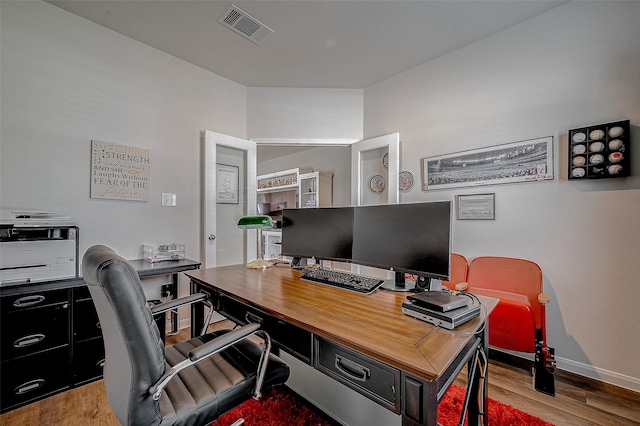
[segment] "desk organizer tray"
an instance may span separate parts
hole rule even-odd
[[[569,142],[568,147],[568,179],[572,180],[626,177],[630,175],[630,121],[626,120],[590,126],[569,130],[568,135]]]
[[[143,245],[143,258],[147,261],[152,263],[161,261],[185,259],[185,244],[172,243],[157,246]]]

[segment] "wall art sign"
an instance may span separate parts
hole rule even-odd
[[[239,167],[230,165],[216,164],[216,202],[224,204],[239,204]]]
[[[459,187],[550,180],[554,178],[553,157],[553,136],[478,149],[441,156],[422,159],[423,177],[423,190],[444,189]]]
[[[457,197],[457,220],[495,220],[495,193],[489,194],[459,195]]]
[[[125,200],[126,201],[149,201],[150,154],[150,150],[145,148],[133,147],[104,141],[92,140],[90,196],[92,198]]]

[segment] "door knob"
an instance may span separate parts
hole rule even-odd
[[[209,234],[208,239],[211,241],[215,240],[216,238],[217,237],[213,234]]]

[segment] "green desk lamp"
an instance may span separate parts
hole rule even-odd
[[[263,258],[262,251],[262,229],[269,229],[273,228],[273,223],[271,217],[264,215],[259,215],[257,216],[246,216],[239,219],[238,226],[241,229],[257,229],[258,233],[257,244],[257,248],[258,258],[246,264],[247,268],[258,269],[265,269],[273,266],[273,263]]]

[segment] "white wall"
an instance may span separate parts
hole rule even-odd
[[[294,88],[268,88],[252,87],[248,89],[248,104],[247,133],[249,138],[276,139],[342,139],[361,140],[363,127],[363,89],[316,89]],[[258,175],[299,167],[324,172],[333,173],[333,206],[348,205],[350,201],[350,147],[334,147],[316,148],[300,152],[295,150],[282,156],[283,148],[276,148],[281,154],[277,159],[260,159],[260,153],[270,149],[269,147],[260,147],[258,153]]]
[[[248,138],[298,138],[349,139],[362,140],[363,113],[363,90],[357,89],[314,89],[292,88],[260,88],[252,87],[247,89],[248,93],[248,105],[247,132]]]
[[[186,257],[199,260],[200,216],[200,168],[201,132],[206,129],[241,137],[246,137],[246,87],[235,83],[125,37],[43,2],[2,2],[1,21],[1,200],[1,208],[27,208],[48,210],[70,215],[80,228],[80,252],[97,243],[110,245],[125,258],[141,258],[141,245],[178,241],[186,244]],[[134,202],[93,199],[89,198],[90,170],[90,143],[94,139],[151,149],[151,168],[149,202]],[[160,207],[162,192],[177,193],[177,208]],[[188,291],[185,280],[181,285],[181,293]]]
[[[549,345],[555,347],[559,367],[640,391],[640,263],[638,259],[640,251],[640,155],[634,151],[632,178],[585,182],[567,181],[567,130],[583,126],[627,119],[635,126],[640,126],[640,2],[571,2],[533,19],[392,78],[365,90],[365,137],[399,131],[403,145],[402,168],[421,180],[420,158],[552,135],[556,139],[556,180],[549,182],[513,184],[423,192],[419,185],[401,197],[403,202],[446,199],[453,200],[456,194],[496,193],[496,221],[454,221],[454,250],[471,258],[481,255],[496,255],[527,258],[540,264],[544,272],[544,290],[552,296],[547,318]],[[633,151],[640,150],[640,128],[634,126]]]

